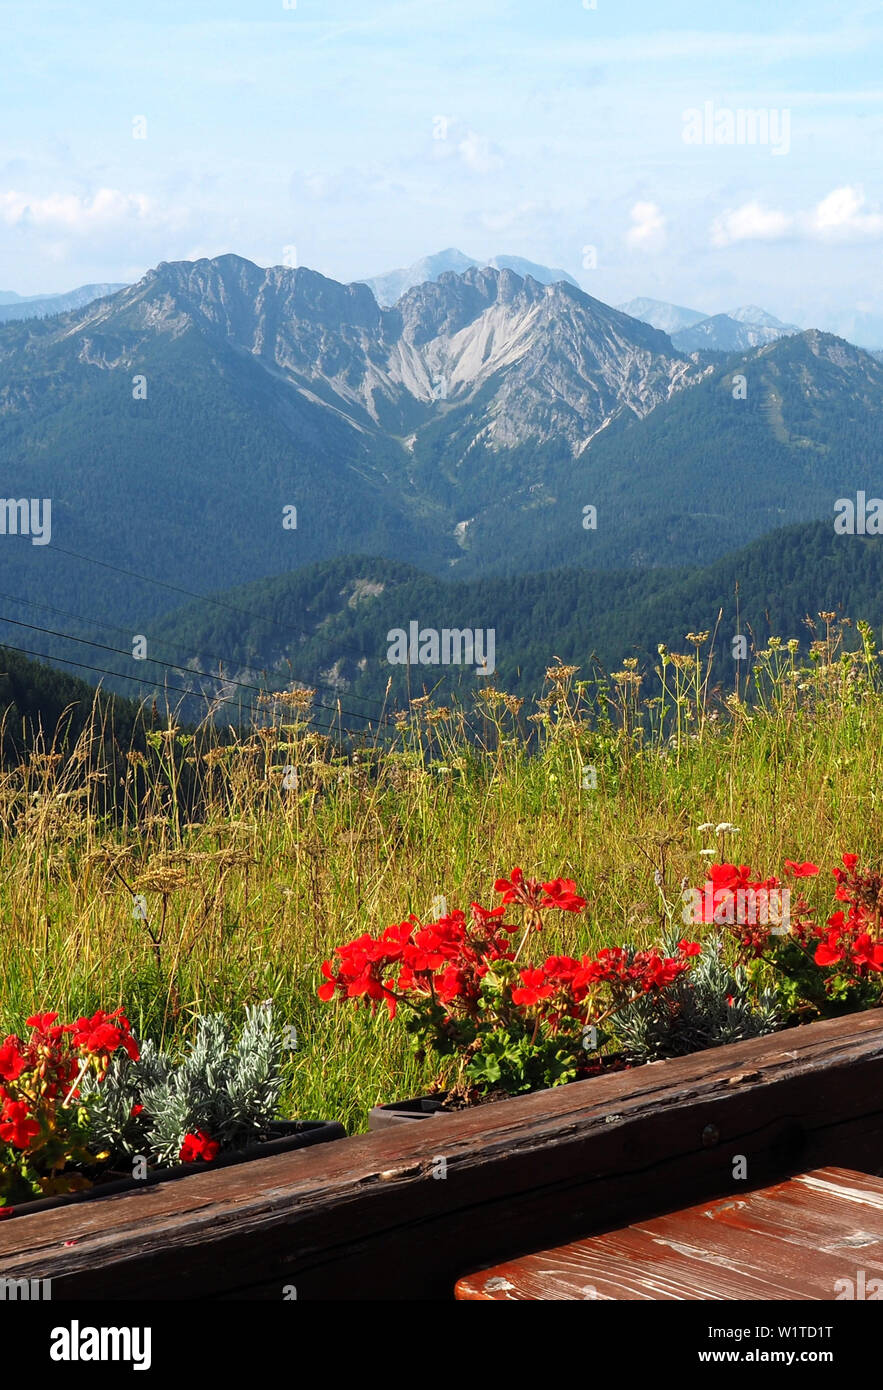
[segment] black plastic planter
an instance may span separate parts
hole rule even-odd
[[[94,1186],[85,1191],[42,1198],[14,1205],[8,1219],[54,1208],[137,1190],[210,1170],[243,1163],[347,1137],[344,1126],[338,1122],[322,1121],[275,1122],[270,1128],[273,1137],[240,1150],[225,1152],[209,1162],[202,1161],[149,1170],[143,1180],[127,1176],[114,1176],[106,1180],[98,1179]]]
[[[369,1130],[376,1131],[396,1127],[404,1123],[427,1119],[440,1112],[444,1113],[445,1095],[440,1094],[409,1100],[389,1103],[373,1106],[369,1112]]]
[[[445,1109],[447,1094],[440,1092],[428,1096],[378,1105],[371,1108],[368,1118],[369,1130],[374,1131],[395,1127],[403,1123],[424,1120],[440,1113],[460,1113],[461,1106],[450,1112]],[[620,1053],[606,1055],[593,1073],[581,1076],[579,1080],[590,1079],[590,1074],[601,1075],[630,1068]],[[480,1104],[497,1104],[505,1097],[485,1101]]]

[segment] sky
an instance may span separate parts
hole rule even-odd
[[[262,265],[300,263],[345,282],[383,272],[451,246],[478,260],[509,253],[568,270],[588,292],[611,304],[646,295],[711,313],[756,303],[788,322],[833,330],[868,346],[883,347],[883,3],[720,3],[692,0],[509,0],[154,0],[148,5],[120,5],[119,0],[0,0],[0,290],[29,295],[68,290],[85,283],[135,280],[156,263],[236,252]]]

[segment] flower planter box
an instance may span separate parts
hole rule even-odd
[[[469,1271],[721,1196],[734,1199],[798,1173],[832,1165],[873,1174],[883,1163],[883,1010],[875,1009],[608,1075],[450,1114],[438,1126],[404,1122],[385,1132],[353,1136],[322,1150],[282,1153],[254,1165],[232,1164],[220,1172],[197,1171],[188,1182],[158,1183],[147,1200],[132,1190],[62,1210],[37,1211],[29,1220],[0,1221],[0,1265],[6,1278],[51,1279],[53,1300],[107,1300],[281,1299],[292,1285],[299,1301],[451,1299],[456,1280]],[[734,1175],[733,1155],[748,1156],[747,1182]],[[440,1155],[447,1160],[448,1181],[432,1180]]]
[[[343,1124],[327,1121],[276,1122],[271,1126],[272,1138],[250,1145],[245,1149],[221,1153],[215,1160],[178,1164],[173,1167],[151,1169],[143,1179],[115,1173],[97,1179],[95,1185],[86,1191],[40,1198],[14,1205],[8,1219],[119,1194],[132,1192],[199,1173],[249,1162],[347,1137]]]

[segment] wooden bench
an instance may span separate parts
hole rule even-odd
[[[460,1279],[455,1287],[457,1300],[832,1300],[883,1295],[883,1179],[844,1169],[826,1167],[753,1192],[704,1203],[550,1250],[524,1256]]]

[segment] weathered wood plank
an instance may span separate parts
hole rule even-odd
[[[283,1287],[294,1284],[299,1298],[383,1299],[451,1296],[455,1280],[466,1270],[746,1188],[732,1179],[735,1155],[748,1159],[748,1185],[760,1186],[802,1169],[834,1164],[875,1170],[883,1164],[883,1012],[876,1010],[456,1114],[197,1176],[139,1191],[0,1223],[0,1273],[7,1277],[53,1278],[53,1298],[283,1297]],[[435,1176],[445,1159],[447,1177]]]
[[[828,1167],[758,1191],[697,1206],[554,1249],[541,1251],[462,1278],[456,1285],[456,1298],[466,1301],[655,1300],[754,1300],[833,1301],[844,1293],[847,1280],[854,1291],[862,1276],[866,1291],[875,1279],[883,1291],[883,1178]]]

